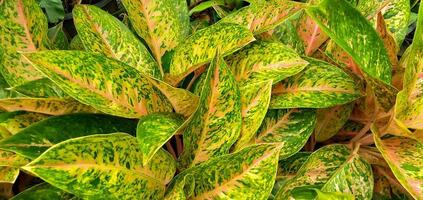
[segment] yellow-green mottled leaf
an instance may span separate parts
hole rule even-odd
[[[161,58],[165,53],[165,52],[173,49],[185,40],[188,35],[190,28],[189,22],[188,7],[185,0],[123,0],[122,2],[128,14],[131,24],[139,36],[144,39],[150,48],[154,56],[159,63],[161,63]]]
[[[190,73],[196,69],[212,60],[218,50],[224,56],[228,55],[236,51],[255,40],[251,32],[247,29],[239,25],[223,23],[219,23],[200,30],[196,32],[175,48],[170,67],[170,82],[177,83]]]
[[[16,179],[19,174],[19,167],[26,165],[30,160],[16,154],[12,152],[1,150],[0,151],[0,183],[14,183]]]
[[[91,106],[103,112],[108,114],[130,118],[137,118],[149,113],[163,111],[171,111],[170,105],[162,94],[156,90],[142,74],[137,70],[121,62],[93,53],[77,51],[41,51],[41,52],[25,54],[25,57],[39,70],[55,83],[70,96],[83,103]]]
[[[249,199],[265,200],[270,193],[275,180],[277,168],[279,148],[276,144],[260,144],[249,146],[235,153],[226,155],[211,159],[199,165],[186,170],[177,176],[173,184],[177,185],[185,176],[190,175],[194,177],[194,190],[192,195],[188,196],[188,199]]]
[[[241,101],[242,123],[240,135],[235,145],[234,149],[239,150],[250,142],[254,137],[262,122],[265,117],[269,104],[271,95],[272,81],[259,82],[259,83],[242,86],[240,86]]]
[[[63,22],[60,22],[55,26],[51,28],[49,28],[48,33],[48,37],[50,41],[50,47],[51,45],[53,49],[64,50],[69,49],[69,42],[65,33],[63,29]]]
[[[317,142],[321,142],[326,140],[337,134],[341,128],[342,128],[349,118],[353,109],[353,105],[352,103],[333,107],[324,109],[317,109],[317,119],[315,131],[315,138]]]
[[[30,125],[44,119],[48,117],[48,115],[38,113],[34,113],[21,111],[17,111],[13,112],[8,112],[0,113],[0,126],[2,130],[6,130],[12,135],[13,135],[29,126]]]
[[[380,138],[380,134],[377,128],[373,125],[372,130],[374,136],[375,144],[383,156],[397,179],[412,196],[416,199],[423,199],[423,144],[420,142],[414,139],[397,136],[392,137],[384,139]]]
[[[311,109],[283,109],[279,110],[269,110],[266,115],[261,126],[258,131],[255,140],[256,143],[277,143],[281,146],[280,155],[280,159],[288,158],[298,152],[305,144],[312,133],[314,129],[316,121],[316,114],[315,110]]]
[[[98,112],[94,108],[80,103],[72,99],[45,98],[12,98],[8,99],[0,99],[0,109],[9,112],[18,111],[23,110],[21,111],[26,111],[45,114],[52,115],[59,115],[73,113],[93,113]]]
[[[85,51],[85,48],[82,42],[82,41],[79,37],[79,35],[75,35],[72,39],[69,46],[69,49],[74,50],[78,50]]]
[[[114,133],[116,134],[98,135],[87,136],[68,140],[53,146],[39,157],[24,167],[22,169],[40,178],[54,186],[74,194],[79,197],[91,199],[162,199],[165,191],[165,186],[174,175],[176,167],[173,159],[170,154],[162,150],[158,152],[149,164],[144,166],[142,164],[142,155],[136,138],[124,133]]]
[[[11,90],[9,85],[5,80],[2,74],[0,72],[0,99],[8,98],[12,98],[22,96],[21,94],[13,90]],[[0,68],[2,64],[2,49],[0,46]]]
[[[183,180],[180,181],[170,182],[174,185],[170,185],[167,190],[166,193],[164,200],[185,200],[190,196],[193,194],[194,190],[195,181],[192,175],[188,174],[183,177]]]
[[[324,192],[316,189],[315,191],[317,194],[316,200],[355,200],[354,195],[344,193],[336,192]]]
[[[144,166],[152,159],[155,154],[175,133],[185,120],[181,116],[174,113],[154,113],[149,115],[141,117],[138,122],[136,135],[139,143],[141,152],[143,155],[143,162]]]
[[[272,91],[272,98],[270,104],[270,108],[274,109],[287,108],[325,108],[348,103],[360,97],[361,95],[358,86],[352,78],[342,70],[325,62],[309,58],[306,60],[310,63],[305,70],[294,76],[288,78],[276,85],[274,87]]]
[[[274,28],[285,20],[299,11],[303,8],[303,4],[298,2],[290,1],[286,1],[270,0],[262,2],[251,4],[252,5],[243,8],[223,18],[219,23],[234,23],[239,24],[247,28],[255,34],[258,34]]]
[[[17,167],[4,166],[0,166],[0,183],[11,183],[13,184],[16,180],[19,174],[19,168]]]
[[[92,52],[104,54],[106,56],[123,62],[145,74],[161,79],[162,76],[157,63],[150,54],[147,49],[127,27],[119,20],[110,14],[93,5],[77,5],[73,10],[73,17],[78,34],[86,50]]]
[[[274,84],[286,78],[296,74],[303,70],[309,62],[304,60],[293,50],[281,43],[277,42],[271,42],[259,41],[253,43],[236,53],[230,56],[226,59],[236,79],[240,85],[272,80]]]
[[[185,117],[189,117],[196,110],[198,106],[199,97],[198,96],[193,94],[187,90],[179,88],[176,88],[170,85],[163,81],[158,80],[150,77],[146,77],[168,100],[174,109],[176,113],[178,113],[184,115]]]
[[[36,80],[27,82],[21,85],[16,86],[10,89],[17,91],[21,94],[31,97],[40,98],[47,98],[52,97],[63,98],[68,97],[60,88],[60,87],[53,83],[47,78],[43,78]]]
[[[198,107],[187,123],[187,127],[183,134],[184,150],[180,158],[180,168],[187,168],[215,157],[228,153],[230,148],[236,141],[240,134],[242,120],[241,111],[241,101],[239,89],[231,72],[221,57],[216,56],[210,65],[207,72],[207,76],[203,85]]]
[[[47,183],[42,183],[37,185],[36,185],[27,189],[13,197],[11,200],[76,200],[80,198],[78,198],[71,194],[55,187],[54,187]]]
[[[125,119],[106,115],[94,114],[72,114],[70,115],[66,115],[51,117],[32,125],[10,137],[0,141],[0,149],[11,151],[32,159],[34,159],[53,145],[66,140],[73,138],[96,134],[105,134],[117,132],[125,132],[135,134],[136,122],[129,119]]]

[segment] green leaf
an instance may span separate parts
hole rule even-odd
[[[79,199],[73,195],[55,187],[54,187],[47,183],[42,183],[37,185],[36,185],[27,189],[13,197],[11,200],[63,200],[74,200]]]
[[[258,34],[272,29],[294,14],[303,9],[303,4],[297,2],[291,1],[286,1],[271,0],[263,2],[254,3],[249,6],[243,8],[223,18],[219,23],[234,23],[239,24],[247,28],[255,34]]]
[[[391,64],[387,53],[383,43],[375,30],[361,13],[347,2],[343,0],[322,0],[318,6],[311,6],[306,9],[306,11],[317,23],[320,27],[331,39],[345,50],[354,60],[365,73],[372,78],[379,80],[389,85],[391,82]]]
[[[175,164],[173,159],[170,154],[164,151],[159,151],[149,164],[144,166],[142,164],[142,156],[137,139],[129,135],[122,133],[115,133],[115,134],[87,136],[68,140],[53,146],[39,157],[24,167],[22,169],[44,180],[54,186],[83,198],[94,199],[159,199],[163,198],[165,190],[165,186],[173,176],[175,172]]]
[[[277,168],[278,156],[280,148],[274,144],[260,144],[247,147],[235,153],[222,156],[212,159],[192,168],[186,170],[176,177],[176,184],[189,174],[194,177],[195,186],[194,191],[190,199],[266,199],[270,193],[275,179]]]
[[[17,91],[21,94],[32,97],[37,98],[50,98],[48,97],[57,98],[63,98],[68,97],[60,88],[60,87],[53,83],[47,78],[42,78],[40,79],[26,82],[26,83],[16,86],[10,89]]]
[[[0,149],[11,151],[32,159],[34,159],[53,145],[69,139],[88,135],[113,133],[123,131],[134,134],[136,127],[136,123],[129,119],[125,119],[111,116],[95,114],[73,114],[71,115],[67,115],[52,117],[34,124],[12,136],[4,140],[0,141]]]
[[[82,42],[82,41],[79,37],[79,35],[75,35],[72,39],[69,46],[69,49],[74,50],[78,50],[85,51],[85,48]]]
[[[241,105],[242,123],[240,135],[234,147],[235,150],[239,150],[250,142],[254,137],[262,122],[265,117],[269,104],[271,95],[272,81],[259,82],[259,83],[242,86],[240,87],[241,101]]]
[[[19,111],[26,111],[45,114],[52,115],[59,115],[73,113],[94,113],[98,111],[89,106],[80,103],[74,100],[70,99],[45,98],[12,98],[10,99],[0,99],[0,109],[8,112]]]
[[[1,132],[4,130],[10,133],[10,135],[13,135],[29,126],[30,125],[44,119],[48,117],[48,116],[44,114],[27,112],[21,111],[16,111],[14,112],[8,112],[0,113],[0,126]]]
[[[312,133],[314,129],[316,121],[316,113],[314,109],[283,109],[279,110],[269,110],[266,115],[261,126],[258,131],[255,141],[257,143],[277,143],[281,145],[280,155],[280,159],[288,158],[298,152],[306,143],[308,139]]]
[[[189,12],[189,14],[190,16],[195,13],[201,12],[207,9],[212,8],[215,6],[221,6],[225,5],[225,1],[223,0],[210,0],[201,3],[192,8]]]
[[[5,166],[0,166],[0,183],[11,183],[13,184],[16,180],[19,174],[19,168],[15,167]]]
[[[150,48],[154,56],[161,66],[161,58],[165,53],[165,52],[173,49],[185,40],[188,35],[190,28],[189,22],[188,7],[185,0],[151,0],[147,1],[143,0],[123,0],[122,2],[129,16],[129,18],[133,27],[140,37],[144,39]]]
[[[141,117],[138,122],[137,129],[137,137],[140,147],[141,152],[143,155],[143,160],[142,162],[144,166],[151,160],[157,151],[173,136],[184,121],[184,120],[181,116],[174,113],[156,113]]]
[[[77,51],[42,51],[34,53],[28,53],[24,55],[33,65],[55,83],[70,96],[83,103],[91,106],[103,112],[108,114],[130,118],[137,118],[152,112],[164,111],[162,112],[170,111],[170,106],[163,95],[156,91],[150,83],[146,80],[145,75],[141,74],[135,69],[121,62],[93,53]]]
[[[354,104],[350,103],[351,104],[347,104],[333,107],[324,109],[317,109],[317,121],[315,131],[315,138],[317,142],[321,142],[327,140],[338,133],[341,128],[342,128],[349,118],[353,110]]]
[[[375,144],[388,164],[397,179],[412,196],[416,199],[420,199],[423,195],[423,144],[416,140],[408,138],[396,136],[385,139],[380,138],[380,134],[378,129],[374,126],[372,126],[372,131],[374,135]]]
[[[69,42],[67,37],[63,29],[63,22],[62,22],[51,28],[49,28],[48,33],[48,37],[50,41],[51,45],[54,49],[63,49],[61,50],[69,49]]]
[[[304,60],[293,50],[279,42],[272,42],[258,41],[249,45],[245,48],[227,58],[228,63],[236,79],[240,85],[272,80],[274,84],[286,78],[296,74],[303,70],[309,62]]]
[[[65,13],[63,5],[61,0],[41,0],[40,2],[40,6],[45,9],[48,19],[50,23],[56,23],[64,19]]]
[[[275,86],[272,91],[272,98],[270,104],[270,108],[274,109],[287,108],[325,108],[348,103],[360,97],[361,95],[357,85],[351,77],[342,70],[325,62],[309,58],[306,60],[310,63],[304,71],[294,76],[288,78]]]
[[[170,67],[170,74],[168,79],[174,83],[178,83],[191,72],[212,60],[218,50],[224,56],[228,55],[240,49],[249,43],[255,40],[251,32],[239,25],[223,23],[219,23],[200,30],[196,32],[175,48]]]
[[[319,190],[316,189],[315,192],[317,193],[317,197],[316,200],[353,200],[355,199],[353,195],[344,193],[336,192],[323,192]]]
[[[164,200],[185,200],[190,196],[193,194],[194,190],[195,180],[192,175],[188,174],[189,175],[185,175],[181,181],[170,182],[175,184],[169,186],[166,192],[166,194]]]
[[[240,134],[242,120],[241,111],[241,102],[240,93],[233,76],[222,58],[216,56],[210,65],[207,72],[207,76],[203,85],[199,102],[199,106],[187,122],[186,129],[183,134],[184,150],[180,158],[180,168],[187,168],[214,157],[229,153],[230,148],[236,141]]]
[[[297,31],[298,28],[300,28],[299,20],[305,15],[305,11],[301,10],[287,19],[273,30],[269,31],[263,34],[271,34],[271,39],[274,40],[279,41],[295,50],[298,54],[303,55],[305,54],[304,44],[300,37],[298,32]]]
[[[76,28],[78,32],[78,36],[81,40],[84,46],[87,51],[101,53],[108,57],[113,58],[133,67],[143,73],[161,79],[162,77],[157,63],[150,54],[147,49],[127,27],[119,20],[110,14],[93,5],[78,5],[72,10]]]
[[[14,183],[16,180],[19,174],[19,167],[26,165],[30,160],[11,152],[0,150],[0,183]]]

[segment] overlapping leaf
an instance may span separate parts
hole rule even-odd
[[[40,52],[25,54],[26,58],[31,61],[36,68],[42,72],[68,94],[77,100],[83,103],[91,106],[103,112],[108,114],[131,118],[136,118],[149,113],[159,111],[170,111],[170,106],[164,96],[153,87],[139,71],[121,62],[93,53],[77,51],[44,51]]]
[[[64,50],[69,48],[69,42],[65,33],[63,29],[63,22],[62,22],[51,28],[49,28],[48,33],[48,37],[51,44],[50,43],[51,48]]]
[[[70,115],[67,115],[52,117],[34,124],[12,136],[4,140],[0,141],[0,149],[12,151],[29,158],[34,159],[53,145],[72,138],[95,134],[104,134],[118,132],[120,131],[135,134],[136,122],[126,119],[111,116],[94,114],[74,114]]]
[[[13,135],[22,130],[28,126],[34,123],[44,119],[48,117],[48,116],[44,114],[27,112],[21,111],[16,111],[14,112],[8,112],[0,113],[0,140],[2,139],[1,136],[2,135],[6,132],[6,134]]]
[[[8,99],[0,99],[0,109],[10,112],[17,111],[26,111],[51,115],[59,115],[73,113],[93,113],[98,112],[90,106],[85,105],[78,102],[72,99],[45,98],[12,98]]]
[[[361,96],[358,86],[351,77],[340,69],[325,62],[313,59],[306,59],[310,63],[304,71],[292,77],[286,79],[274,87],[272,91],[272,98],[270,104],[270,108],[325,108],[347,103],[352,101]]]
[[[55,84],[54,84],[47,78],[43,78],[36,80],[27,82],[18,86],[9,89],[11,89],[17,91],[21,94],[27,96],[37,98],[66,98],[68,97],[63,90],[59,89],[61,88]]]
[[[186,129],[183,134],[184,144],[184,151],[180,158],[180,167],[185,168],[190,167],[214,157],[228,153],[230,148],[236,141],[240,134],[242,120],[241,111],[241,102],[240,93],[233,76],[222,58],[216,56],[208,68],[207,76],[203,85],[198,108],[190,118]]]
[[[104,55],[121,61],[152,77],[161,78],[161,76],[158,64],[150,54],[147,49],[127,27],[119,20],[108,13],[95,6],[89,5],[77,5],[73,10],[73,18],[80,38],[86,50],[93,52],[98,52],[104,54]]]
[[[324,109],[317,109],[317,121],[315,131],[315,137],[316,141],[321,142],[326,140],[337,134],[338,132],[348,120],[353,109],[353,104],[345,104],[347,105],[342,105]]]
[[[226,59],[237,81],[242,85],[246,84],[272,80],[274,84],[286,78],[296,74],[305,68],[308,62],[304,60],[294,51],[281,43],[275,42],[269,42],[259,41],[251,44]]]
[[[68,200],[77,200],[78,198],[73,195],[55,187],[54,187],[47,183],[42,183],[27,189],[13,197],[11,200],[51,200],[55,199]]]
[[[1,150],[0,151],[0,183],[14,183],[17,178],[19,174],[19,167],[26,165],[30,160],[16,154],[12,152]]]
[[[121,133],[86,136],[65,141],[54,146],[23,168],[26,171],[39,177],[54,186],[74,194],[79,197],[88,198],[105,199],[132,199],[136,198],[145,199],[161,199],[164,195],[165,186],[173,176],[175,172],[175,164],[173,159],[170,154],[162,150],[158,152],[149,164],[144,166],[142,164],[142,155],[137,142],[137,139],[127,134]]]

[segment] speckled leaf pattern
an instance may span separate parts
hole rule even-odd
[[[329,139],[333,136],[337,134],[341,128],[342,128],[349,118],[353,109],[353,104],[352,103],[333,107],[324,109],[317,109],[317,121],[315,131],[315,138],[317,142],[321,142]]]
[[[53,145],[66,140],[73,138],[96,134],[105,134],[117,132],[125,132],[135,134],[136,122],[126,119],[111,116],[95,114],[70,114],[72,115],[67,115],[52,117],[34,124],[12,136],[4,140],[0,141],[0,149],[11,151],[32,159],[34,159]]]
[[[174,113],[154,113],[149,115],[141,117],[138,122],[137,129],[137,133],[136,133],[143,159],[142,163],[145,165],[151,160],[157,151],[173,136],[184,121],[183,117]]]
[[[290,47],[298,53],[298,54],[303,55],[305,54],[304,45],[304,44],[299,35],[297,32],[297,29],[300,28],[299,20],[301,17],[305,15],[305,14],[304,10],[298,12],[273,29],[267,32],[263,33],[264,34],[268,33],[272,33],[270,39],[274,39],[281,42],[286,45]]]
[[[198,31],[193,34],[177,47],[175,48],[170,67],[170,77],[171,81],[177,83],[190,73],[204,64],[206,64],[213,59],[217,51],[224,56],[233,53],[251,42],[255,40],[251,32],[247,29],[239,25],[223,23],[219,23],[208,27]]]
[[[133,67],[143,73],[160,79],[162,77],[157,63],[150,54],[147,49],[127,27],[119,20],[110,14],[93,5],[77,5],[73,10],[73,17],[78,34],[86,50],[92,52],[96,52],[104,54],[104,55],[121,61]]]
[[[14,183],[16,179],[19,174],[19,167],[26,165],[30,160],[16,154],[12,152],[1,150],[0,151],[0,183]]]
[[[313,54],[323,43],[329,39],[329,37],[321,30],[317,24],[310,16],[306,15],[302,15],[298,22],[297,31],[299,37],[303,42],[305,54],[309,56]]]
[[[316,198],[316,200],[355,200],[354,196],[350,194],[338,192],[324,192],[316,189],[315,191],[317,195]]]
[[[159,151],[149,164],[144,166],[141,163],[142,159],[142,155],[138,146],[137,139],[125,133],[114,133],[116,134],[86,136],[65,141],[54,146],[26,166],[22,168],[26,171],[39,177],[54,186],[74,194],[80,197],[102,199],[161,199],[164,195],[165,186],[174,175],[176,167],[173,159],[170,154],[164,151]]]
[[[118,116],[130,118],[137,118],[152,112],[169,111],[171,107],[163,95],[155,90],[151,84],[146,80],[145,75],[139,73],[139,71],[121,62],[103,56],[98,54],[78,51],[44,51],[35,53],[25,54],[25,57],[32,62],[34,66],[60,87],[66,93],[82,103],[89,105],[105,113]]]
[[[0,124],[1,130],[0,132],[5,131],[6,131],[12,135],[13,135],[29,126],[30,125],[44,119],[48,117],[48,115],[38,113],[34,113],[21,111],[17,111],[13,112],[8,112],[0,113]],[[1,136],[0,139],[1,141]]]
[[[317,22],[322,30],[334,41],[346,51],[366,74],[372,78],[380,80],[389,85],[391,82],[391,64],[383,43],[374,29],[360,13],[358,10],[357,10],[344,0],[322,0],[318,6],[311,6],[306,9],[307,13]]]
[[[303,8],[303,4],[297,2],[291,1],[286,1],[270,0],[266,1],[254,3],[249,6],[243,8],[223,18],[219,23],[234,23],[239,24],[247,28],[255,34],[258,34],[274,28],[285,20],[299,11]]]
[[[47,183],[42,183],[27,189],[13,197],[11,200],[63,200],[75,200],[80,199],[73,195],[55,187]]]
[[[423,144],[416,140],[408,138],[397,136],[385,139],[380,139],[380,134],[377,128],[373,125],[372,130],[374,137],[375,143],[377,147],[382,154],[392,171],[397,179],[408,192],[416,199],[423,199]]]
[[[0,183],[11,183],[13,184],[16,180],[19,174],[19,168],[15,167],[5,166],[0,166]]]
[[[80,40],[79,35],[75,35],[73,39],[72,37],[72,40],[71,40],[69,48],[72,50],[78,50],[85,51],[85,48],[83,44],[81,38]]]
[[[286,158],[298,152],[305,144],[312,133],[314,129],[316,121],[316,114],[315,110],[311,109],[282,109],[278,110],[269,110],[266,115],[261,126],[258,131],[255,140],[256,143],[279,143],[282,147],[280,153],[280,159]]]
[[[176,88],[170,85],[163,81],[149,77],[146,77],[150,82],[153,85],[166,97],[172,106],[176,113],[178,113],[184,115],[185,117],[189,117],[196,110],[198,106],[199,98],[198,96],[184,89],[178,88]]]
[[[73,113],[94,113],[98,111],[89,106],[80,103],[74,100],[70,99],[46,98],[13,98],[9,99],[0,99],[0,110],[4,110],[9,112],[18,111],[23,110],[21,111],[26,111],[45,114],[52,115],[59,115]]]
[[[189,169],[181,173],[176,179],[176,184],[185,176],[192,175],[194,179],[195,185],[194,191],[190,199],[251,199],[263,200],[267,198],[271,191],[276,175],[279,150],[279,146],[272,144],[261,144],[249,146],[235,153],[218,157],[205,162],[195,167]]]
[[[305,68],[308,62],[304,60],[293,50],[281,43],[275,42],[258,41],[251,44],[227,58],[227,62],[236,79],[240,85],[272,80],[274,84],[286,78],[296,74]]]
[[[395,109],[396,113],[395,117],[407,126],[407,127],[415,129],[423,129],[423,75],[422,77],[423,69],[423,60],[421,59],[423,56],[423,6],[420,6],[418,19],[417,23],[417,27],[415,32],[413,42],[411,48],[409,52],[408,59],[404,62],[405,72],[404,76],[403,89],[398,95]]]
[[[188,35],[190,28],[189,22],[188,7],[185,0],[123,0],[122,2],[128,14],[131,24],[140,37],[144,39],[150,48],[154,56],[159,63],[161,62],[161,58],[166,51],[170,51],[184,41],[184,40]]]
[[[55,84],[54,84],[47,78],[42,78],[40,79],[26,82],[26,83],[14,87],[11,89],[18,91],[20,94],[31,97],[44,98],[50,98],[48,97],[57,98],[64,98],[68,97],[65,93],[65,92],[60,89],[60,87]]]
[[[174,185],[170,185],[167,190],[166,193],[164,200],[186,200],[187,198],[188,197],[192,195],[194,191],[194,187],[195,181],[192,175],[190,174],[183,176],[180,180],[172,182],[170,182]]]
[[[216,56],[210,65],[207,72],[207,76],[203,85],[198,108],[190,118],[186,129],[183,134],[184,150],[180,158],[180,168],[186,168],[190,167],[214,157],[228,153],[230,148],[236,141],[240,134],[242,120],[241,111],[241,101],[239,89],[231,72],[221,57]]]
[[[56,26],[49,28],[49,29],[47,34],[50,42],[50,48],[53,49],[59,49],[64,50],[69,49],[69,42],[65,33],[63,29],[63,22],[60,23],[59,22]]]
[[[270,102],[272,83],[272,81],[264,81],[266,82],[261,82],[244,86],[240,86],[241,101],[242,121],[240,136],[237,141],[234,148],[238,150],[249,143],[253,139],[263,120],[265,116]]]
[[[272,98],[270,104],[270,108],[274,109],[287,108],[325,108],[348,103],[360,97],[361,95],[357,85],[350,76],[340,69],[325,62],[316,60],[310,58],[306,60],[310,63],[303,72],[288,78],[276,85],[274,87],[272,91]]]

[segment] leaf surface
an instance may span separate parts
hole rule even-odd
[[[36,185],[27,189],[13,197],[11,200],[51,200],[55,199],[68,200],[77,200],[78,198],[73,195],[55,187],[47,183],[42,183],[37,185]]]
[[[46,98],[28,98],[24,97],[20,98],[0,99],[0,109],[10,112],[17,111],[26,111],[45,114],[52,115],[60,115],[72,113],[93,113],[97,111],[90,106],[85,105],[71,99]]]
[[[349,118],[354,107],[352,103],[351,104],[347,104],[333,107],[324,109],[317,109],[317,119],[315,132],[315,138],[317,142],[321,142],[327,140],[338,133],[341,128],[342,128]]]
[[[14,112],[8,112],[0,113],[0,125],[1,129],[6,131],[10,133],[10,135],[13,135],[29,126],[30,125],[44,119],[48,117],[48,116],[44,114],[27,112],[21,111],[16,111]]]

